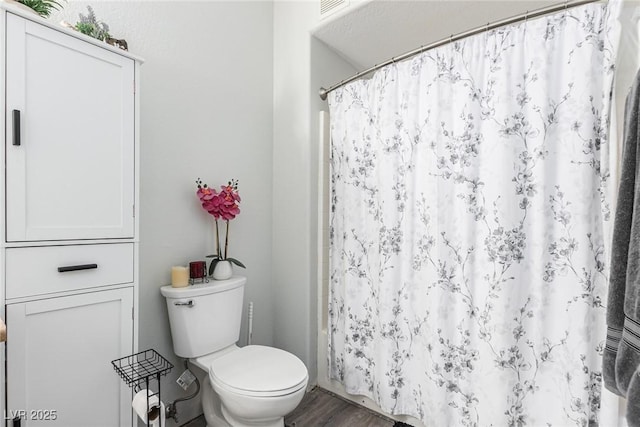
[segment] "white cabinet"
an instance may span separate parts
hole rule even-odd
[[[27,411],[21,422],[21,426],[101,427],[126,425],[131,422],[131,391],[114,371],[109,361],[132,353],[133,345],[132,313],[133,307],[133,289],[129,288],[117,289],[7,305],[8,340],[7,345],[7,374],[8,416],[16,415],[20,409]]]
[[[138,248],[137,204],[138,192],[138,119],[139,97],[135,89],[141,61],[133,55],[31,15],[0,0],[0,90],[4,120],[0,120],[0,135],[5,135],[5,147],[0,152],[0,162],[5,164],[5,173],[0,175],[0,186],[5,192],[0,198],[0,229],[5,230],[5,238],[0,240],[0,304],[6,316],[7,342],[0,349],[0,408],[9,426],[119,427],[132,425],[131,390],[113,369],[111,361],[137,352]],[[11,421],[19,415],[19,425]]]
[[[134,237],[134,60],[13,14],[6,14],[6,116],[7,130],[6,161],[7,241],[30,241]]]

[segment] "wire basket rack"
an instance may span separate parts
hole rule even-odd
[[[128,386],[133,387],[135,392],[140,391],[143,382],[147,387],[149,379],[155,378],[160,382],[160,377],[168,374],[172,370],[173,365],[153,349],[149,349],[138,353],[114,360],[111,362],[114,368],[119,375]]]
[[[149,349],[138,353],[114,360],[111,362],[115,370],[127,385],[132,388],[137,393],[143,391],[143,385],[146,390],[146,423],[149,424],[149,420],[153,417],[159,417],[159,427],[163,427],[163,420],[164,416],[160,412],[164,407],[161,400],[161,377],[166,375],[172,370],[173,365],[153,349]],[[155,379],[156,385],[158,391],[154,393],[150,388],[150,384]],[[152,398],[157,395],[157,402],[153,403]]]

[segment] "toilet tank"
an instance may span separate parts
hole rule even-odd
[[[239,339],[243,302],[244,285],[247,277],[235,276],[227,280],[213,280],[208,283],[199,284],[180,288],[165,286],[161,287],[161,293],[166,299],[173,345],[175,354],[184,358],[198,357],[215,352],[236,343]]]

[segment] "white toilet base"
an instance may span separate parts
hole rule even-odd
[[[203,410],[207,424],[207,427],[231,427],[231,425],[225,420],[221,410],[221,404],[219,396],[213,391],[208,375],[204,377],[202,392],[202,402]]]
[[[202,395],[202,402],[203,410],[208,427],[284,427],[284,417],[274,419],[250,420],[242,420],[234,417],[226,411],[220,400],[220,398],[215,392],[212,387],[208,376],[206,376],[203,382]]]
[[[282,417],[275,419],[270,419],[252,420],[250,421],[237,418],[230,414],[222,404],[221,410],[224,416],[234,427],[284,427],[284,418]]]

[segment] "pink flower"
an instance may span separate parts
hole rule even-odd
[[[199,185],[197,192],[197,196],[198,196],[201,202],[203,208],[211,214],[218,218],[215,212],[216,200],[218,196],[215,190],[209,188],[205,185],[203,186]]]
[[[237,190],[237,181],[232,181],[227,185],[221,186],[221,190],[218,194],[215,190],[210,188],[199,180],[197,180],[198,189],[196,193],[200,200],[203,208],[216,219],[230,220],[235,218],[240,212],[238,204],[241,200]]]
[[[240,197],[237,191],[237,181],[234,186],[231,182],[228,186],[221,186],[221,191],[217,194],[216,201],[216,213],[219,213],[220,217],[225,220],[230,220],[235,218],[240,212],[237,202],[240,202]]]
[[[204,209],[215,218],[216,243],[217,253],[208,257],[213,258],[210,268],[210,274],[218,261],[223,260],[228,260],[239,266],[244,268],[243,264],[235,258],[231,258],[227,256],[229,232],[229,221],[235,218],[240,212],[238,204],[241,200],[238,191],[238,180],[232,180],[226,185],[221,186],[220,192],[210,188],[198,178],[196,181],[198,189],[196,193]],[[226,230],[224,252],[221,249],[220,244],[218,224],[218,219],[223,219],[226,223]]]

